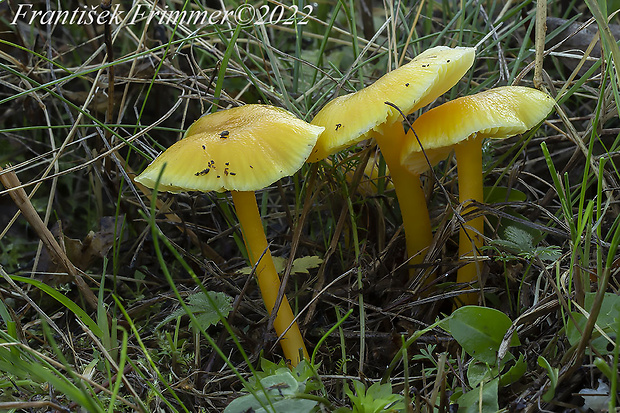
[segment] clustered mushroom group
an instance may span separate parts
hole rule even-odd
[[[282,299],[279,308],[275,308],[280,288],[280,280],[270,254],[253,191],[265,188],[281,178],[295,173],[306,161],[317,162],[362,140],[374,138],[387,165],[396,193],[402,216],[409,264],[421,264],[433,239],[432,229],[420,176],[455,150],[457,161],[461,215],[465,217],[473,202],[482,202],[482,143],[485,138],[504,138],[525,132],[543,121],[553,108],[554,100],[546,94],[535,89],[516,86],[501,87],[451,101],[428,111],[415,120],[407,132],[401,118],[431,103],[454,86],[472,66],[476,54],[473,48],[434,47],[422,53],[407,64],[385,75],[369,86],[357,92],[335,98],[321,109],[310,123],[306,123],[285,110],[266,105],[249,104],[203,116],[188,128],[184,138],[173,145],[150,164],[136,180],[145,186],[171,192],[190,191],[231,191],[245,245],[268,313],[275,313],[274,326],[286,358],[294,366],[309,355],[286,295]],[[468,288],[478,279],[480,268],[476,258],[483,243],[483,217],[478,217],[462,221],[459,239],[459,258],[468,262],[458,269],[457,282]],[[477,303],[478,294],[464,293],[459,298],[459,304]]]

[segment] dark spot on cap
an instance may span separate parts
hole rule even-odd
[[[229,131],[225,130],[221,132],[220,133],[220,138],[223,138],[224,139],[229,137]]]
[[[227,176],[228,176],[229,173],[228,168],[225,168],[224,171],[224,175]]]
[[[451,62],[450,61],[450,59],[447,59],[447,63]]]
[[[409,87],[410,83],[405,83],[405,86],[408,87]]]
[[[253,166],[251,165],[248,166],[253,169]]]
[[[233,172],[230,172],[230,176],[231,175],[235,176],[237,174]]]
[[[206,175],[210,170],[209,168],[205,168],[205,169],[199,172],[195,173],[195,176],[199,176]]]
[[[220,178],[220,175],[217,175],[217,178]]]
[[[202,145],[203,150],[206,150],[206,146],[204,145]]]
[[[226,162],[225,165],[228,166],[229,164],[229,162]]]
[[[338,123],[337,125],[336,123],[335,131],[338,131],[339,128],[342,127],[342,124]]]

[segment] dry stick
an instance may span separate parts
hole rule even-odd
[[[119,111],[116,119],[116,123],[120,124],[123,118],[124,114],[125,103],[128,98],[129,88],[132,83],[133,77],[136,71],[136,67],[138,63],[139,59],[132,59],[130,68],[127,77],[128,80],[125,85],[119,105]],[[136,53],[144,47],[146,36],[149,26],[148,24],[145,24],[141,34],[140,38],[135,40],[136,48]]]
[[[405,56],[410,43],[411,43],[411,39],[414,32],[421,13],[422,8],[425,2],[425,0],[421,0],[418,8],[409,33],[407,39],[403,48],[403,51],[399,59],[398,66],[401,66],[403,62]]]
[[[563,380],[572,376],[582,365],[582,361],[585,351],[586,346],[590,342],[592,333],[596,323],[609,282],[611,271],[611,267],[606,267],[603,271],[602,279],[597,291],[591,310],[578,346],[570,362],[560,373],[558,379],[558,384],[562,382]]]
[[[534,85],[537,89],[541,89],[543,82],[542,76],[546,29],[547,7],[547,0],[537,0],[535,37],[535,64],[533,81]]]
[[[50,401],[27,401],[22,401],[18,402],[0,402],[0,410],[5,411],[21,409],[42,408],[42,409],[49,408],[53,409],[57,411],[66,411],[66,408]]]
[[[318,193],[314,189],[319,163],[314,163],[311,168],[309,182],[307,188],[307,193],[299,220],[295,228],[292,240],[290,256],[287,262],[284,272],[277,301],[276,302],[275,308],[279,308],[286,285],[288,281],[296,253],[301,237],[301,233],[306,218],[312,205],[312,201]],[[363,167],[356,170],[351,187],[351,192],[354,192],[360,181],[369,158],[369,153],[365,156],[360,163]],[[315,288],[314,298],[321,289],[324,282],[323,278]],[[314,313],[316,304],[310,308],[308,315],[304,321],[304,325],[309,322],[308,316]],[[320,275],[322,268],[324,274],[324,267],[331,254],[326,254],[323,264],[319,270]],[[340,234],[338,231],[333,238],[339,239]],[[271,327],[274,317],[272,316],[269,323],[269,327]],[[341,212],[341,216],[337,224],[340,225],[340,220],[345,212]],[[345,225],[343,220],[342,225]]]
[[[245,282],[239,293],[233,303],[233,307],[227,318],[227,322],[232,326],[235,318],[246,293],[249,288],[251,283],[255,278],[256,265],[254,265],[251,274],[247,277]],[[218,354],[216,351],[212,351],[212,352],[202,371],[206,374],[210,373],[213,365]],[[224,329],[221,333],[216,344],[216,348],[221,348],[225,343],[226,338],[229,336],[228,330]],[[272,352],[274,347],[273,345]]]
[[[108,124],[112,121],[114,106],[114,85],[115,79],[114,72],[115,74],[114,65],[110,65],[108,68],[108,102],[105,120],[106,124]],[[106,21],[104,27],[104,32],[107,58],[106,59],[107,63],[111,63],[114,61],[114,57],[111,33],[110,22],[113,13],[109,13],[109,17]],[[101,4],[102,10],[110,12],[112,0],[103,0]],[[109,143],[111,136],[111,131],[107,128],[105,131],[105,138]]]
[[[299,243],[305,219],[309,212],[312,203],[311,201],[314,197],[316,195],[313,190],[318,170],[318,162],[312,165],[310,172],[310,179],[307,188],[307,192],[301,214],[297,223],[295,229],[292,239],[290,255],[285,268],[278,296],[275,307],[279,308],[291,271],[293,262]],[[276,316],[272,316],[269,321],[269,327],[270,329]]]
[[[371,39],[375,33],[372,7],[373,9],[372,1],[368,0],[361,0],[359,4],[360,4],[360,12],[363,30],[364,37],[367,39]]]
[[[282,184],[281,180],[278,180],[276,184],[280,197],[282,201],[282,205],[287,223],[287,228],[292,228],[294,224],[293,219],[289,205],[286,199],[286,193],[283,185]],[[262,196],[267,196],[267,191],[266,193]]]
[[[45,104],[42,100],[38,93],[33,93],[32,96],[38,103],[43,113],[48,127],[47,130],[49,135],[50,145],[53,152],[56,148],[55,141],[50,118],[49,113]],[[47,226],[51,215],[53,203],[55,198],[58,179],[53,177],[49,190],[49,196],[44,218],[43,219],[44,225]],[[39,242],[36,251],[34,263],[32,267],[31,276],[34,277],[39,263],[43,246],[41,242]],[[49,60],[49,71],[51,79],[55,79],[52,61],[52,44],[51,41],[47,43],[47,56]],[[52,40],[51,29],[51,25],[47,25],[47,38]],[[59,164],[57,159],[53,164],[55,173],[59,171]],[[46,9],[50,11],[50,0],[46,0]]]
[[[312,165],[310,172],[310,178],[307,189],[307,193],[302,210],[302,213],[297,224],[293,235],[290,255],[285,268],[277,298],[274,308],[279,308],[284,295],[284,291],[290,276],[293,262],[298,246],[306,216],[309,212],[312,203],[311,201],[316,195],[313,190],[318,168],[318,162]],[[268,329],[271,329],[277,313],[273,312],[269,320]],[[308,323],[308,318],[306,318],[304,324]],[[279,336],[278,341],[282,338]],[[282,335],[288,331],[287,329]]]
[[[9,194],[26,219],[33,228],[48,250],[54,262],[63,266],[75,283],[91,308],[96,309],[98,305],[97,298],[78,272],[49,230],[45,225],[31,203],[23,188],[18,188],[21,184],[16,174],[10,170],[0,175],[0,181],[9,192]],[[0,166],[0,174],[4,170]]]
[[[585,344],[590,340],[593,327],[600,310],[600,302],[596,308],[600,293],[603,292],[600,298],[601,302],[608,285],[609,277],[609,272],[604,272],[603,281],[595,298],[590,316],[582,334],[582,338],[579,345],[583,344],[585,350]],[[576,325],[576,322],[569,310],[570,308],[566,299],[562,294],[552,275],[548,271],[544,265],[541,266],[542,270],[548,280],[556,295],[558,302],[570,319],[570,321]],[[558,379],[558,385],[564,379],[571,376],[582,364],[576,365],[578,350],[573,353],[568,365],[561,368]],[[542,387],[534,394],[540,396],[545,391],[549,381],[545,374],[535,381]],[[535,412],[537,407],[535,403],[530,403],[525,412],[530,413]],[[592,327],[588,330],[588,325],[593,314],[594,316]],[[538,257],[538,263],[542,265],[542,261]],[[583,352],[582,352],[579,358],[583,358]],[[500,352],[502,350],[500,345]]]
[[[510,78],[510,74],[506,60],[505,54],[502,48],[497,31],[501,25],[501,22],[496,26],[490,20],[482,4],[479,5],[481,14],[485,23],[490,26],[490,35],[496,42],[498,56],[499,72],[499,77],[497,83],[505,81]]]
[[[304,321],[305,326],[309,323],[313,316],[318,303],[317,296],[323,293],[322,289],[325,282],[325,273],[328,261],[336,250],[349,210],[346,202],[342,208],[328,249],[325,254],[323,263],[319,269],[317,277],[318,279],[314,287],[314,293]],[[354,174],[351,186],[351,193],[354,192],[362,178],[367,163],[370,157],[369,151],[362,155],[361,160]],[[360,370],[361,372],[364,361],[364,334],[360,334],[360,339]],[[362,319],[362,326],[364,324]],[[361,290],[359,293],[362,294]]]
[[[191,229],[184,225],[181,218],[159,199],[156,199],[156,207],[157,211],[164,214],[166,218],[176,226],[178,230],[186,234],[194,245],[198,246],[204,256],[213,261],[219,265],[225,262],[224,258],[219,255],[215,250],[206,243],[201,241],[195,232]],[[144,194],[150,202],[152,198],[152,193],[148,188],[134,180],[135,176],[135,172],[120,158],[120,163],[128,174],[132,179],[132,183]]]

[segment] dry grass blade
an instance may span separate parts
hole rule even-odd
[[[70,278],[78,287],[89,306],[95,310],[98,306],[98,299],[84,280],[77,269],[69,259],[52,234],[43,222],[30,201],[23,188],[20,187],[21,183],[15,173],[11,171],[4,171],[0,166],[0,181],[9,192],[9,194],[22,213],[24,217],[32,226],[56,263],[63,266],[66,270]]]

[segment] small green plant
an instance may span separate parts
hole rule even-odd
[[[537,257],[544,261],[556,261],[561,255],[561,251],[559,247],[555,246],[536,246],[535,239],[538,232],[530,228],[526,228],[522,225],[507,225],[503,231],[503,238],[492,241],[492,245],[501,247],[515,254],[520,257],[530,260]]]
[[[467,379],[470,390],[463,388],[457,389],[450,399],[459,405],[459,412],[495,412],[499,410],[498,395],[499,385],[505,386],[519,379],[526,372],[526,364],[522,355],[517,360],[512,354],[507,352],[505,358],[500,360],[497,355],[506,334],[512,323],[510,319],[503,313],[494,309],[475,306],[466,306],[456,310],[443,326],[447,329],[467,354],[473,358],[467,369]],[[520,345],[518,337],[514,334],[510,340],[510,346]]]
[[[353,405],[352,409],[342,408],[335,411],[338,413],[347,413],[345,412],[362,413],[395,412],[405,411],[404,396],[399,394],[393,394],[391,383],[380,384],[382,383],[373,383],[368,389],[359,381],[355,380],[353,383],[353,389],[346,388],[345,392]]]
[[[303,360],[291,371],[283,361],[277,364],[261,358],[261,365],[262,371],[257,371],[254,377],[249,380],[246,389],[249,393],[234,400],[225,408],[224,413],[231,413],[252,412],[261,413],[265,412],[280,413],[288,412],[295,413],[308,413],[314,410],[321,400],[321,397],[313,397],[310,393],[321,388],[322,384],[316,377],[315,371],[307,361]]]
[[[189,311],[193,313],[198,323],[202,329],[206,329],[220,321],[221,317],[227,317],[232,310],[231,297],[223,293],[208,291],[208,297],[203,291],[197,293],[189,296],[187,306]],[[184,308],[178,308],[157,325],[157,329],[170,321],[187,314]]]
[[[550,381],[549,389],[545,393],[542,397],[544,401],[549,402],[553,399],[558,382],[559,373],[559,369],[556,367],[552,367],[548,360],[546,360],[543,356],[539,356],[537,361],[539,366],[544,368],[547,372],[548,377]]]
[[[378,382],[366,388],[364,384],[357,380],[353,381],[352,389],[345,385],[345,394],[349,398],[352,408],[342,407],[335,409],[325,397],[325,390],[315,368],[308,362],[304,360],[292,370],[287,367],[283,361],[277,364],[261,358],[261,371],[257,371],[253,377],[249,380],[245,390],[250,394],[243,395],[232,401],[225,409],[224,413],[258,412],[285,413],[298,413],[315,412],[320,403],[330,410],[339,413],[364,413],[399,412],[405,410],[404,396],[392,393],[392,387],[390,383],[382,384]],[[322,396],[312,394],[321,391]]]

